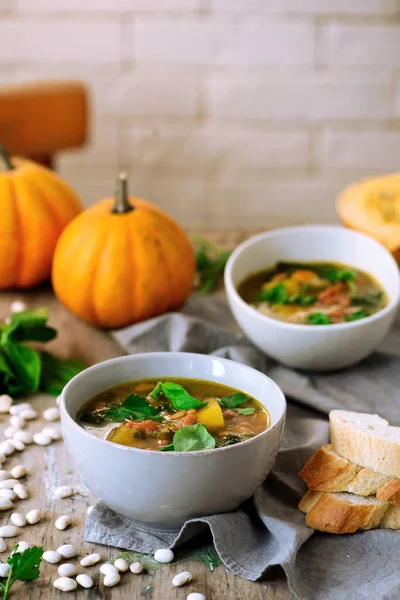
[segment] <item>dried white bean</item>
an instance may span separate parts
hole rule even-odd
[[[23,527],[25,526],[27,522],[25,516],[20,513],[13,513],[10,518],[11,521],[15,526],[19,527]]]
[[[7,479],[11,479],[12,477],[10,472],[6,470],[0,470],[0,482],[5,480]]]
[[[116,586],[119,582],[120,581],[120,577],[119,573],[116,571],[114,572],[110,572],[109,574],[105,575],[103,582],[104,586],[108,587],[112,587]]]
[[[42,446],[47,446],[51,444],[52,443],[52,439],[48,436],[42,433],[37,433],[33,435],[33,440],[35,444]]]
[[[20,430],[16,432],[14,436],[13,441],[17,440],[22,442],[27,445],[32,444],[33,442],[33,435],[31,432],[27,431]]]
[[[65,576],[66,577],[71,577],[77,574],[77,570],[76,566],[70,563],[64,563],[58,567],[58,575],[61,577]]]
[[[174,553],[169,549],[159,549],[154,553],[154,558],[157,562],[162,563],[169,563],[173,561],[174,559]]]
[[[99,553],[93,553],[89,555],[88,555],[81,559],[80,564],[83,566],[88,567],[86,566],[91,566],[97,563],[101,560],[101,557]]]
[[[112,573],[117,573],[118,575],[118,571],[117,569],[113,564],[109,563],[104,563],[100,568],[100,572],[104,575],[108,575]]]
[[[37,419],[38,415],[37,411],[31,408],[27,408],[20,412],[19,415],[20,416],[25,420],[33,420]]]
[[[0,496],[1,498],[5,498],[9,500],[13,501],[17,499],[17,495],[16,494],[13,490],[9,489],[5,488],[7,489],[0,489]]]
[[[179,587],[184,585],[192,580],[192,574],[188,571],[183,571],[185,572],[181,572],[174,576],[172,580],[172,585],[176,587]]]
[[[17,465],[11,469],[11,474],[14,479],[19,479],[25,476],[27,473],[26,467],[23,465]]]
[[[7,428],[6,428],[4,432],[4,436],[7,438],[13,438],[16,432],[19,431],[19,428],[12,426]]]
[[[89,506],[87,509],[87,513],[89,516],[94,508],[94,506]]]
[[[6,394],[2,394],[1,396],[0,394],[0,413],[2,414],[9,413],[11,407],[13,403],[13,398],[10,396]]]
[[[55,527],[59,530],[65,530],[68,526],[72,524],[72,520],[70,516],[68,515],[61,515],[55,522]]]
[[[54,492],[54,495],[58,498],[66,498],[75,495],[76,492],[74,488],[70,486],[61,486],[57,488],[56,488]]]
[[[8,510],[13,507],[13,503],[10,499],[4,498],[0,498],[0,511],[4,511]]]
[[[139,562],[134,562],[129,567],[131,572],[135,574],[141,574],[144,568],[143,565]]]
[[[52,422],[56,421],[60,419],[60,412],[58,408],[56,407],[52,407],[47,409],[43,412],[43,417],[45,421]]]
[[[5,456],[9,456],[13,454],[15,452],[15,448],[11,441],[8,440],[1,443],[0,444],[0,452],[2,452]]]
[[[75,557],[78,553],[78,552],[75,546],[71,544],[66,544],[57,548],[57,552],[61,555],[62,558],[70,558]]]
[[[16,527],[12,525],[8,525],[0,527],[0,537],[7,538],[17,537],[18,531]]]
[[[126,572],[129,570],[129,566],[128,562],[124,559],[123,558],[119,558],[114,561],[114,565],[118,570],[120,572]]]
[[[18,480],[11,478],[13,479],[6,479],[0,482],[0,489],[13,489],[15,485],[19,483]]]
[[[26,514],[26,519],[28,523],[32,525],[37,523],[40,522],[40,521],[42,517],[41,512],[37,509],[33,509]]]
[[[7,564],[9,563],[0,563],[0,577],[2,578],[7,578],[10,570],[10,565]]]
[[[85,574],[81,574],[76,577],[76,579],[77,583],[82,587],[88,589],[92,587],[93,585],[93,581],[91,577],[89,575]]]
[[[12,426],[19,430],[24,428],[26,425],[25,419],[19,415],[13,415],[15,416],[11,416],[10,421],[11,426]]]
[[[21,415],[21,413],[25,410],[32,409],[31,405],[28,403],[19,403],[21,404],[16,404],[11,406],[8,412],[12,415]]]
[[[56,564],[60,562],[61,560],[61,556],[58,552],[54,551],[45,551],[43,555],[43,560],[51,564]]]
[[[20,300],[16,300],[12,302],[10,306],[11,312],[16,313],[25,311],[27,308],[26,304],[22,301]]]
[[[21,553],[30,548],[30,545],[25,541],[21,541],[17,544],[17,548],[16,551],[20,553]]]
[[[0,538],[0,553],[5,552],[7,548],[5,540],[2,538]]]
[[[28,498],[29,496],[28,490],[27,488],[24,484],[18,483],[14,486],[13,491],[17,494],[18,498],[23,500]]]
[[[191,593],[187,596],[186,600],[206,600],[206,596],[200,593]]]
[[[14,438],[9,441],[13,444],[15,450],[20,451],[20,452],[25,450],[25,444],[21,441],[17,439]]]
[[[57,589],[64,592],[74,591],[77,587],[77,583],[75,580],[68,577],[59,577],[53,582],[53,586]]]
[[[42,430],[42,433],[48,436],[53,440],[55,441],[60,439],[61,437],[61,432],[54,427],[47,427]]]

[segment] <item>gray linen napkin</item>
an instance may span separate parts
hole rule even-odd
[[[204,297],[194,294],[181,313],[172,313],[114,332],[114,337],[128,353],[159,351],[184,351],[218,355],[248,364],[271,376],[282,388],[288,399],[288,415],[280,451],[272,472],[253,498],[257,519],[245,506],[233,512],[188,521],[178,534],[143,531],[133,526],[128,520],[119,516],[99,502],[86,521],[85,541],[96,542],[150,554],[160,547],[175,547],[209,528],[217,551],[225,566],[234,573],[254,582],[264,575],[270,566],[281,565],[285,571],[291,592],[299,600],[398,600],[400,596],[400,532],[390,530],[368,531],[350,535],[336,536],[314,532],[305,525],[304,515],[297,510],[297,503],[306,490],[297,473],[315,450],[329,439],[327,415],[331,409],[338,408],[377,413],[400,426],[400,324],[399,320],[380,350],[355,367],[331,374],[305,374],[291,370],[262,355],[238,330],[224,300]]]

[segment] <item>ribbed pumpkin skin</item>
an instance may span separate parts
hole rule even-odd
[[[172,219],[154,205],[138,198],[130,197],[129,202],[135,209],[124,214],[112,214],[114,199],[101,200],[79,216],[65,229],[58,242],[54,257],[52,274],[53,288],[58,299],[73,313],[85,321],[97,326],[107,328],[118,328],[180,307],[190,294],[195,270],[194,252],[186,235]]]
[[[36,285],[50,277],[53,253],[59,236],[65,227],[83,209],[77,197],[60,178],[51,171],[31,161],[13,158],[14,169],[0,172],[0,289],[15,288],[28,288]]]

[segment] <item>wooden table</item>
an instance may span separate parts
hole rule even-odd
[[[19,600],[49,600],[64,598],[128,600],[184,600],[190,591],[203,592],[208,600],[289,600],[293,597],[288,591],[283,572],[271,571],[263,582],[252,583],[230,574],[221,565],[212,574],[206,566],[198,562],[163,567],[153,574],[133,575],[129,572],[122,577],[119,586],[112,588],[104,588],[99,579],[95,579],[95,588],[88,590],[81,588],[65,596],[51,585],[57,575],[57,565],[42,564],[40,580],[29,584],[15,584],[11,596]],[[18,503],[22,512],[37,508],[43,511],[44,518],[41,523],[21,529],[17,540],[25,540],[29,543],[43,546],[46,550],[55,549],[63,543],[75,543],[83,555],[97,550],[105,560],[117,553],[115,549],[83,542],[84,526],[87,507],[95,503],[95,498],[88,493],[75,474],[63,443],[59,441],[47,447],[30,446],[23,454],[16,453],[7,460],[6,468],[25,463],[29,471],[28,484],[30,499]],[[23,293],[0,293],[0,318],[4,319],[9,314],[11,301],[18,299],[24,300],[29,308],[48,307],[51,324],[59,330],[59,337],[47,346],[60,356],[80,358],[88,365],[124,354],[108,334],[90,327],[71,315],[58,303],[48,288]],[[201,232],[206,236],[222,246],[233,247],[248,236],[244,231],[230,232]],[[190,569],[193,575],[193,584],[181,588],[172,588],[171,580],[176,571]],[[60,485],[77,485],[82,493],[70,499],[55,500],[53,492]],[[58,531],[53,524],[60,514],[72,514],[73,526],[64,532]],[[54,399],[39,395],[31,399],[33,407],[40,412],[54,404]],[[34,431],[42,429],[45,421],[33,421],[30,428]],[[0,425],[2,432],[8,426],[9,418],[2,415]],[[8,552],[3,555],[0,560],[4,560],[12,548],[14,540],[7,540]],[[82,570],[94,576],[99,570],[98,566]],[[8,520],[9,513],[0,513],[1,523],[5,524]]]

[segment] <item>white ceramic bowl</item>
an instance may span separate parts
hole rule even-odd
[[[269,473],[278,451],[285,418],[286,404],[283,392],[270,378],[247,366],[229,360],[198,354],[161,352],[127,356],[106,361],[87,369],[72,379],[64,389],[60,406],[63,434],[68,451],[77,469],[90,490],[113,510],[138,522],[143,526],[150,525],[161,529],[176,530],[189,518],[233,510],[242,502],[251,496]],[[75,420],[77,411],[84,402],[99,391],[124,382],[169,376],[204,379],[232,386],[254,397],[267,408],[271,419],[271,427],[255,437],[234,446],[205,451],[176,453],[144,450],[126,447],[103,440],[82,428]]]
[[[225,269],[225,285],[229,304],[238,323],[248,338],[262,351],[281,362],[295,368],[318,371],[336,370],[358,362],[372,352],[384,338],[394,319],[399,300],[400,290],[399,269],[391,254],[379,243],[366,235],[337,226],[316,225],[286,228],[260,234],[241,244],[232,254]],[[362,270],[372,275],[384,288],[389,298],[389,303],[384,309],[365,319],[341,324],[312,326],[283,322],[262,314],[242,300],[236,289],[239,283],[248,275],[274,266],[279,261],[318,261],[339,262]]]

